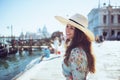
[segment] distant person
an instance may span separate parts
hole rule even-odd
[[[43,53],[41,59],[42,61],[44,57],[49,58],[50,56],[50,52],[49,48],[44,48],[42,49]]]
[[[120,40],[120,32],[118,32],[117,35],[117,40]]]
[[[63,53],[65,50],[65,39],[63,35],[61,38],[61,40],[60,47],[59,47],[61,54],[65,54]]]
[[[104,38],[101,34],[99,37],[99,42],[103,42],[104,40]]]
[[[58,49],[60,45],[59,38],[57,37],[55,37],[53,42],[54,46],[55,54],[58,54],[59,50],[58,52]]]
[[[89,30],[87,29],[88,23],[87,19],[82,15],[80,14],[76,14],[69,19],[69,20],[64,18],[60,16],[55,16],[56,19],[62,23],[66,25],[66,46],[67,44],[66,48],[65,57],[63,61],[62,67],[64,76],[66,77],[66,80],[86,80],[86,78],[89,72],[94,73],[95,73],[95,60],[92,50],[92,41],[94,41],[94,37],[93,33]]]

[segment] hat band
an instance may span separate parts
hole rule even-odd
[[[72,19],[69,19],[69,20],[74,22],[79,25],[85,28],[82,24],[79,23]]]

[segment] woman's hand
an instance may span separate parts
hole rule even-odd
[[[70,77],[69,75],[69,80],[73,80],[72,74]]]

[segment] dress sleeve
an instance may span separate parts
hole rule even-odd
[[[73,80],[84,80],[86,78],[86,74],[88,70],[87,64],[88,66],[87,59],[84,49],[83,51],[83,49],[75,48],[71,51],[71,54],[69,59],[70,67],[72,75]]]

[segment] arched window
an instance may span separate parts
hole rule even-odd
[[[103,23],[106,24],[106,15],[103,15]]]
[[[118,15],[118,23],[120,23],[120,15]]]

